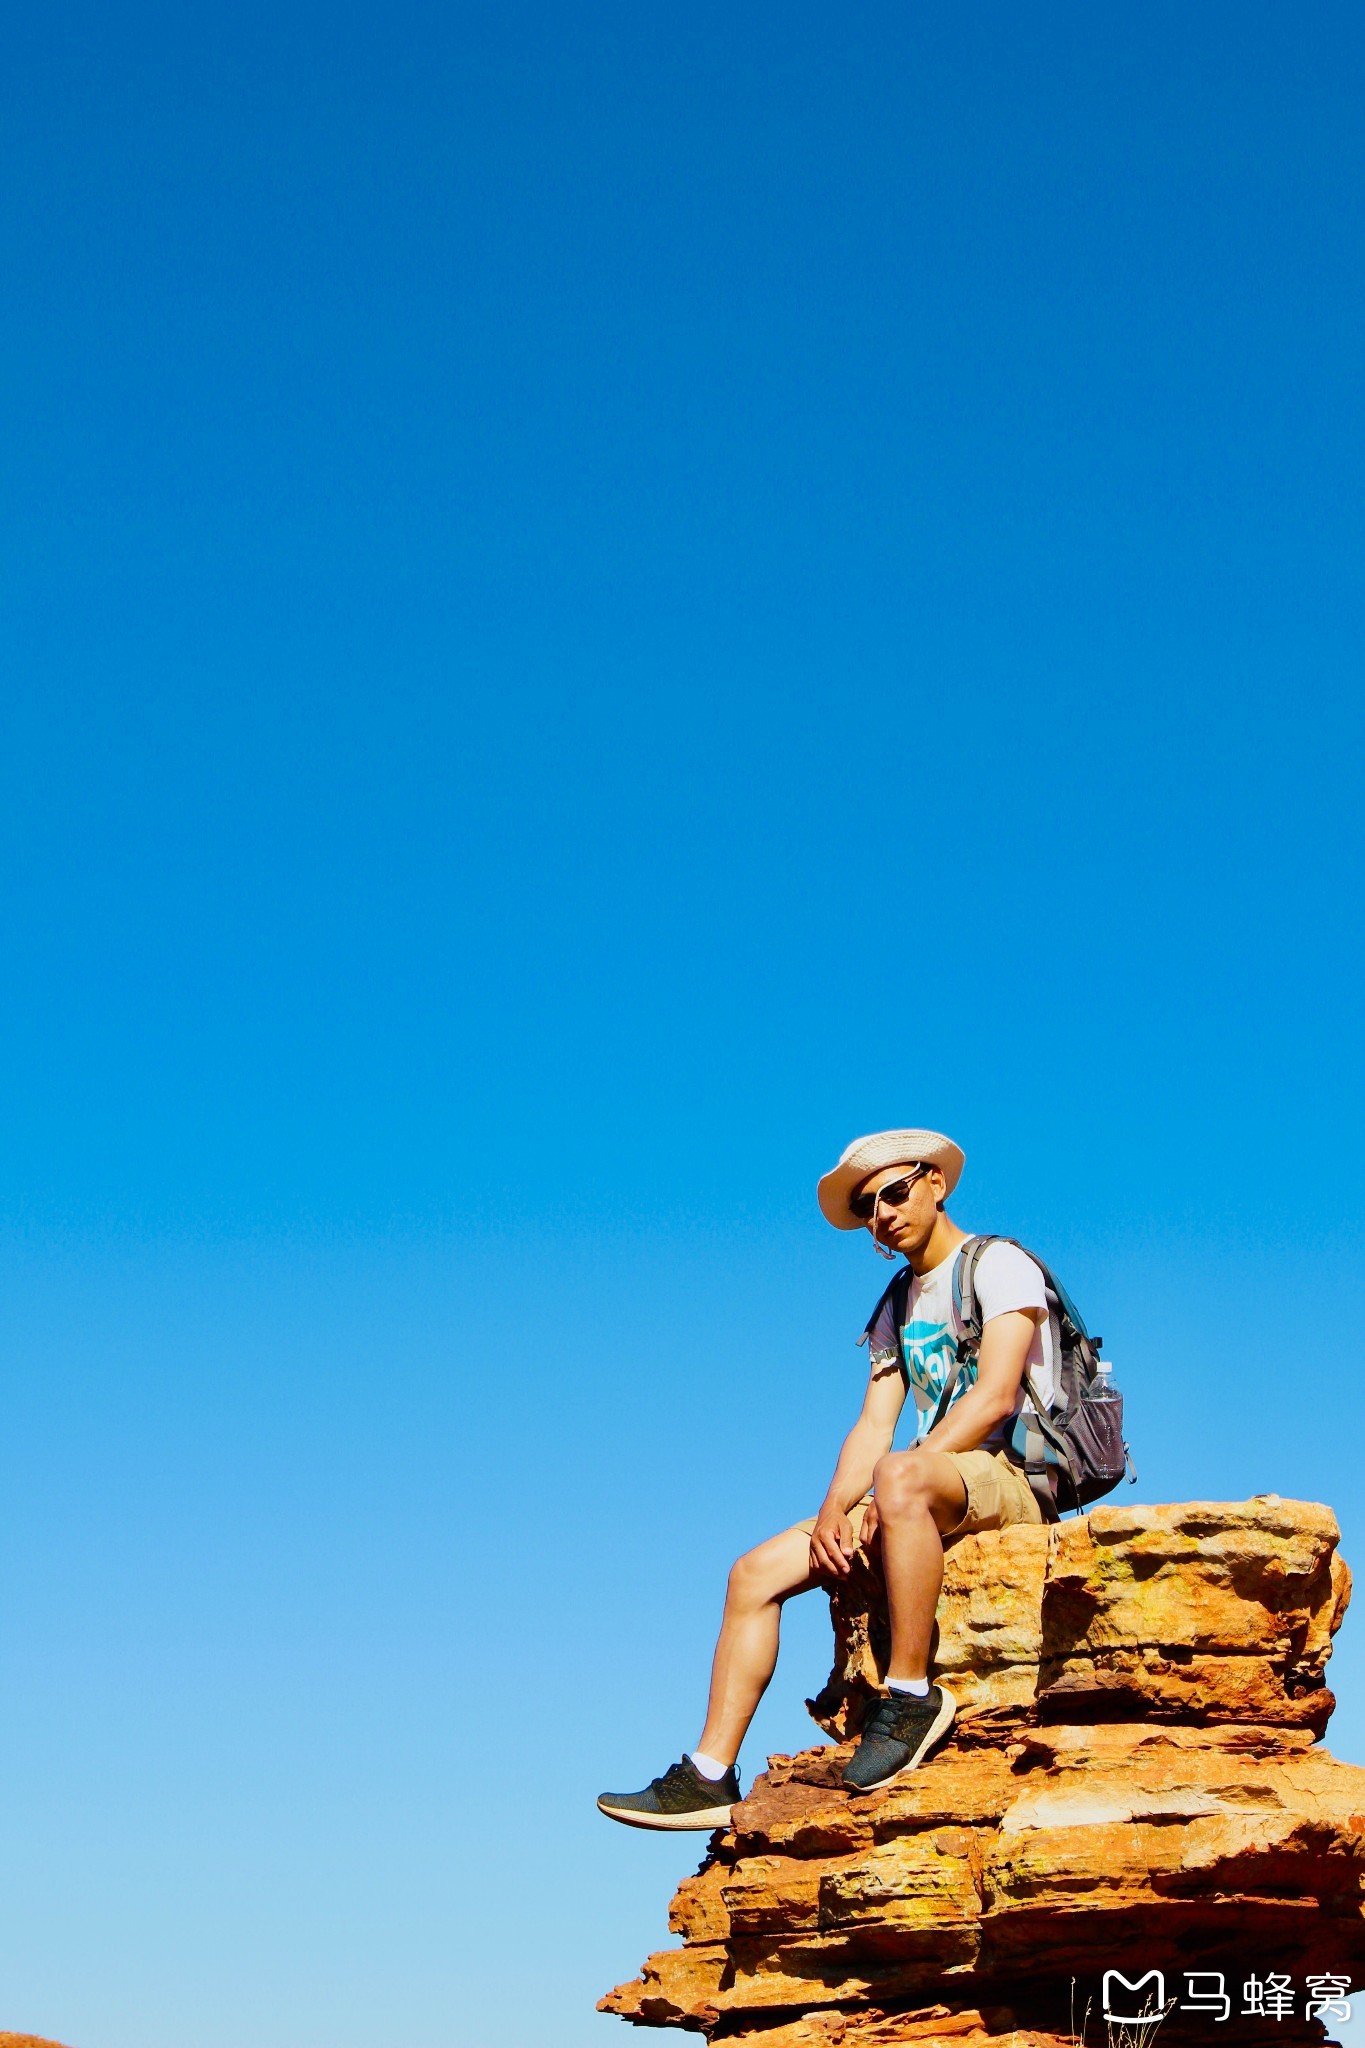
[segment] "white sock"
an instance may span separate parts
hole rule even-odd
[[[929,1690],[929,1682],[927,1677],[918,1679],[887,1677],[886,1683],[889,1691],[893,1693],[907,1694],[919,1697],[926,1697]]]
[[[731,1766],[720,1762],[701,1752],[690,1752],[688,1758],[701,1777],[711,1782],[717,1782],[723,1778]]]

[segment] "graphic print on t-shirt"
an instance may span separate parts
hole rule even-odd
[[[957,1340],[946,1324],[915,1319],[902,1326],[902,1345],[907,1375],[916,1397],[917,1438],[926,1434],[957,1354]],[[977,1375],[976,1363],[972,1360],[958,1376],[949,1406],[953,1406]]]

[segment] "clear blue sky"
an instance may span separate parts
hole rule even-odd
[[[666,1897],[697,1849],[607,1827],[592,1795],[645,1779],[693,1741],[724,1569],[737,1550],[816,1505],[861,1388],[860,1329],[882,1269],[817,1217],[812,1185],[851,1135],[892,1122],[944,1127],[967,1148],[958,1220],[1019,1235],[1052,1258],[1119,1362],[1146,1499],[1298,1495],[1331,1501],[1363,1562],[1360,942],[1365,28],[1350,6],[932,7],[278,6],[10,8],[0,77],[4,399],[3,1395],[1,2020],[93,2048],[600,2048],[622,2037],[591,2002],[663,1939]],[[806,1602],[744,1764],[804,1741],[828,1625]],[[1335,1661],[1337,1753],[1365,1761],[1365,1622],[1352,1618]]]

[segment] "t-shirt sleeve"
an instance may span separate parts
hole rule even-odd
[[[995,1317],[1011,1311],[1046,1310],[1047,1304],[1044,1277],[1038,1264],[1016,1246],[998,1240],[982,1252],[976,1269],[975,1286],[983,1325]]]

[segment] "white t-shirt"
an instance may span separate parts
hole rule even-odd
[[[871,1351],[898,1351],[917,1410],[916,1440],[927,1433],[957,1351],[963,1328],[953,1303],[953,1274],[960,1246],[942,1262],[911,1282],[902,1331],[895,1331],[890,1300],[884,1305],[869,1334]],[[1014,1310],[1044,1310],[1043,1318],[1033,1335],[1025,1366],[1044,1403],[1052,1402],[1055,1378],[1052,1333],[1046,1314],[1045,1282],[1039,1265],[1015,1246],[998,1240],[982,1251],[975,1271],[975,1286],[983,1329],[992,1318]],[[984,1439],[980,1448],[999,1449],[1007,1443],[1015,1416],[1030,1402],[1022,1380],[1014,1412]],[[974,1360],[965,1365],[954,1386],[950,1408],[978,1378]]]

